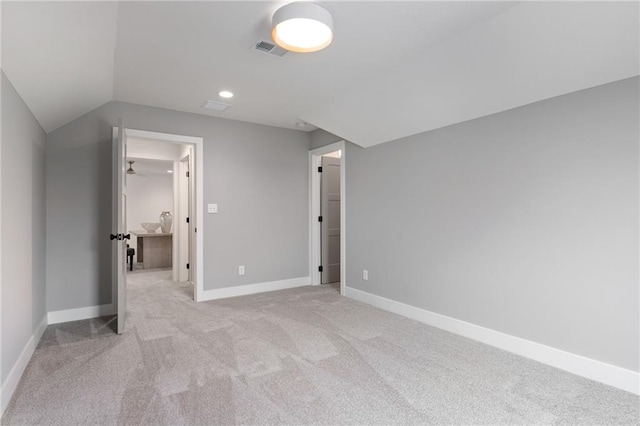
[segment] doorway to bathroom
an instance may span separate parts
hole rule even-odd
[[[177,212],[175,208],[174,198],[179,195],[174,190],[174,162],[170,160],[157,159],[151,158],[137,148],[138,139],[129,141],[129,152],[127,156],[127,202],[126,220],[130,237],[127,247],[127,272],[132,273],[145,273],[162,270],[172,270],[180,265],[173,258],[173,249],[174,241],[181,246],[181,241],[186,237],[173,231],[177,224],[173,223]],[[164,148],[174,148],[172,145]]]
[[[114,235],[125,247],[114,255],[114,273],[113,298],[118,301],[118,317],[122,306],[122,324],[126,313],[126,277],[136,273],[136,279],[151,280],[154,276],[184,284],[189,283],[189,297],[198,302],[202,290],[202,233],[202,217],[197,214],[202,203],[202,138],[121,128],[114,128],[114,200],[123,200],[114,209],[114,230],[123,229]]]
[[[127,202],[126,220],[131,237],[127,251],[127,269],[129,273],[142,273],[163,270],[170,270],[173,281],[193,282],[192,265],[192,238],[194,205],[193,178],[191,172],[194,168],[193,161],[195,154],[193,145],[143,137],[128,136],[126,145],[127,177]]]

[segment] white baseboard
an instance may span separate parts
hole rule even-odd
[[[92,306],[80,308],[49,312],[48,315],[48,324],[54,324],[87,319],[116,314],[112,304],[105,304],[107,305]]]
[[[296,278],[276,281],[258,283],[246,285],[208,290],[204,290],[200,301],[219,299],[240,296],[273,291],[286,289],[310,285],[310,277],[300,277]]]
[[[0,417],[1,417],[9,403],[26,367],[32,356],[47,326],[47,316],[44,316],[40,323],[37,326],[33,334],[28,341],[20,355],[9,372],[1,388]]]
[[[596,381],[636,394],[640,395],[640,373],[551,347],[443,315],[432,312],[356,289],[348,287],[345,290],[345,296],[418,321],[522,356],[569,372]]]

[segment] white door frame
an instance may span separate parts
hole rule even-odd
[[[194,300],[197,302],[202,300],[204,279],[203,268],[203,239],[204,227],[203,202],[204,198],[203,193],[203,137],[197,137],[155,132],[132,129],[126,128],[128,137],[152,139],[179,144],[186,144],[195,146],[195,197],[196,201],[195,220],[195,225],[194,229],[196,234],[195,243],[195,259],[196,267],[193,274],[194,288]],[[112,288],[112,299],[116,294],[116,287]]]
[[[318,269],[321,261],[321,231],[318,218],[321,214],[320,203],[320,174],[316,171],[321,164],[321,156],[333,152],[340,150],[341,152],[340,162],[341,166],[340,179],[341,202],[340,209],[340,220],[341,224],[340,243],[340,255],[341,259],[340,272],[340,294],[344,296],[346,285],[346,164],[345,141],[343,140],[318,148],[309,151],[309,171],[310,175],[309,184],[309,209],[310,213],[309,220],[309,268],[311,285],[317,285],[321,284],[321,274]]]

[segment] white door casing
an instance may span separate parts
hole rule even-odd
[[[321,160],[322,167],[321,178],[321,215],[324,220],[320,223],[321,231],[321,263],[323,268],[321,280],[322,284],[331,283],[340,281],[340,234],[341,229],[340,212],[341,202],[340,179],[340,168],[341,158],[323,156]]]
[[[322,147],[309,150],[309,266],[310,281],[312,285],[321,285],[321,274],[318,269],[321,264],[321,229],[317,217],[321,215],[320,200],[320,184],[321,174],[317,170],[321,165],[322,156],[336,151],[340,151],[341,170],[340,179],[341,196],[340,211],[340,292],[344,296],[347,285],[346,272],[347,261],[346,256],[346,206],[347,202],[346,185],[346,174],[347,176],[345,141],[340,141]]]
[[[202,301],[204,289],[203,274],[203,232],[204,226],[203,215],[199,214],[203,209],[203,188],[204,184],[203,171],[203,151],[204,139],[200,137],[188,136],[132,129],[123,129],[124,135],[133,138],[142,138],[186,145],[190,146],[189,153],[190,183],[189,187],[190,201],[190,222],[191,226],[189,231],[190,243],[190,265],[189,276],[194,285],[194,298],[195,302]],[[112,300],[116,301],[118,297],[117,280],[113,279]],[[118,127],[113,127],[114,146],[118,137]],[[117,188],[115,177],[119,173],[115,168],[115,159],[114,161],[114,189]],[[114,277],[116,277],[116,260],[114,254],[113,265]],[[121,173],[125,173],[127,168],[123,168]],[[114,194],[114,207],[117,202]],[[114,224],[116,214],[114,209]]]

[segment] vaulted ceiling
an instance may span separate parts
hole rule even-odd
[[[308,122],[307,131],[319,127],[365,147],[640,74],[638,2],[320,2],[334,16],[335,40],[326,50],[311,54],[288,53],[282,59],[251,50],[256,40],[270,40],[270,16],[284,2],[2,2],[2,67],[47,133],[108,101],[115,100],[295,129],[298,121]],[[222,101],[216,94],[223,88],[236,93],[227,111],[217,112],[200,108],[206,99]]]

